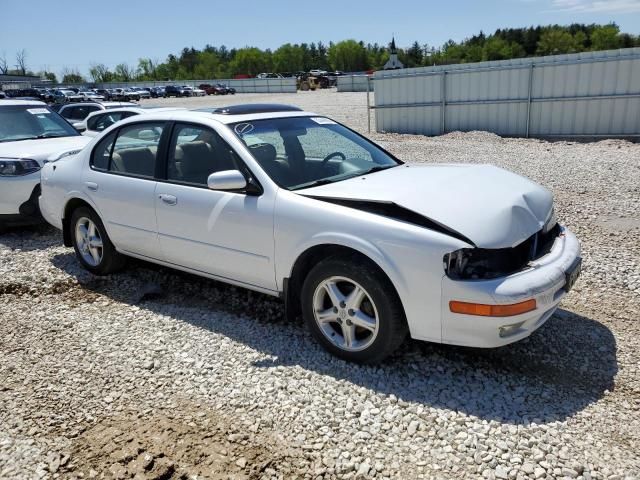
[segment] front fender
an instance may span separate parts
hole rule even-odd
[[[392,282],[397,290],[406,289],[406,280],[393,259],[374,243],[363,238],[349,233],[333,231],[319,232],[307,239],[303,239],[296,247],[286,262],[286,267],[282,269],[282,275],[278,275],[278,285],[281,286],[282,279],[290,277],[296,261],[307,251],[312,248],[325,245],[336,245],[352,249],[366,256],[385,272]]]

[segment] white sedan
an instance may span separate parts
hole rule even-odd
[[[120,268],[128,255],[284,298],[286,314],[295,319],[300,312],[317,340],[332,353],[355,362],[378,362],[397,348],[408,333],[415,339],[476,347],[498,347],[527,337],[550,317],[580,272],[580,246],[575,236],[556,222],[551,193],[528,179],[489,165],[406,165],[364,137],[326,117],[280,105],[242,105],[204,111],[164,112],[125,119],[100,134],[80,154],[43,167],[41,207],[45,219],[63,231],[65,245],[74,247],[80,263],[94,274],[108,274]]]
[[[157,113],[167,111],[185,110],[184,108],[176,107],[143,107],[133,104],[129,107],[112,108],[92,112],[81,122],[74,123],[73,126],[84,135],[89,137],[93,137],[99,134],[120,120],[136,115],[150,113]]]
[[[31,224],[42,222],[38,206],[38,199],[40,192],[40,171],[45,162],[52,162],[62,157],[78,152],[88,143],[89,139],[78,134],[68,122],[42,102],[18,100],[0,100],[0,230],[8,226]]]

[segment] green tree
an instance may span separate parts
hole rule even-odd
[[[328,50],[328,60],[331,68],[335,70],[348,71],[346,72],[369,70],[369,62],[367,52],[363,44],[356,41],[357,40],[349,39],[330,46]]]
[[[113,80],[124,82],[126,82],[134,80],[135,73],[134,69],[127,64],[123,63],[117,65],[114,69],[113,76]]]
[[[89,68],[89,73],[94,83],[100,83],[112,81],[113,75],[109,70],[107,66],[103,64],[94,64]]]
[[[64,67],[62,73],[62,83],[66,84],[75,83],[82,83],[86,82],[85,78],[81,75],[77,69],[71,69],[67,67]]]
[[[591,37],[591,46],[592,50],[604,50],[621,48],[622,40],[620,36],[620,31],[618,26],[614,24],[608,24],[610,25],[598,26],[593,30]]]
[[[294,45],[287,43],[278,48],[273,54],[273,68],[275,72],[293,72],[305,70],[305,49],[298,45]],[[311,52],[309,50],[309,58]]]
[[[540,55],[551,55],[569,53],[573,53],[579,50],[574,37],[567,31],[561,28],[553,27],[543,32],[539,40],[536,53]]]
[[[269,55],[257,48],[253,47],[245,47],[247,48],[238,49],[230,63],[230,70],[233,75],[240,74],[247,74],[251,76],[257,75],[258,73],[270,71],[270,60]]]

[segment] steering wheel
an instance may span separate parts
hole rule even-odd
[[[346,160],[346,156],[341,152],[337,151],[328,155],[323,159],[321,163],[321,167],[323,168],[327,165],[328,161],[334,157],[341,157],[342,161]]]

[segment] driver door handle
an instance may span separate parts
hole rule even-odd
[[[167,194],[159,194],[159,199],[163,201],[165,204],[172,205],[176,205],[177,203],[177,197]]]
[[[98,189],[98,184],[94,182],[85,182],[85,186],[88,187],[86,188],[92,191],[97,191]]]

